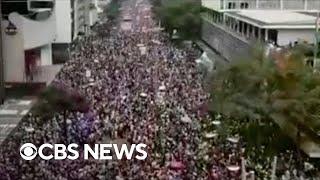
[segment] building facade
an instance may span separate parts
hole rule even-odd
[[[210,46],[218,52],[224,57],[229,60],[239,59],[239,57],[244,57],[249,54],[254,44],[258,43],[275,47],[291,46],[298,43],[306,43],[310,44],[314,43],[314,37],[316,17],[316,12],[320,10],[320,1],[314,0],[203,0],[202,5],[204,9],[202,16],[202,39]]]
[[[4,67],[2,49],[2,33],[0,33],[0,104],[3,104],[5,99],[5,91],[4,74]],[[2,10],[1,6],[2,6],[0,2],[0,31],[2,26],[1,20],[2,22]]]
[[[303,11],[315,11],[319,10],[320,6],[320,1],[316,0],[202,0],[202,4],[203,6],[214,10],[223,11],[232,11],[245,9],[266,10],[282,10]]]
[[[56,37],[56,33],[55,29],[56,25],[55,11],[54,10],[55,6],[54,0],[22,0],[18,1],[10,0],[2,0],[1,4],[2,6],[2,20],[1,29],[3,45],[2,48],[4,64],[4,78],[6,83],[24,83],[33,81],[33,73],[38,67],[52,64],[52,43]]]
[[[40,76],[47,73],[42,72],[41,67],[46,69],[55,64],[64,62],[69,59],[69,46],[73,41],[90,33],[90,27],[94,25],[97,20],[97,9],[92,0],[5,0],[1,0],[2,17],[1,26],[3,61],[4,59],[4,78],[6,83],[32,83],[39,80],[36,76]]]
[[[54,59],[60,62],[65,62],[69,57],[69,51],[65,50],[70,48],[69,47],[72,42],[77,39],[87,35],[90,33],[90,28],[96,23],[98,19],[97,12],[97,8],[93,0],[65,0],[61,1],[56,1],[56,20],[57,24],[56,26],[57,36],[53,44],[53,53]]]

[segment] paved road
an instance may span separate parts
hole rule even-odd
[[[145,21],[143,21],[147,18],[151,18],[151,14],[150,10],[151,6],[149,2],[146,0],[130,0],[128,1],[124,1],[122,4],[121,20],[120,24],[121,30],[127,31],[140,32],[147,28],[145,25]]]
[[[17,100],[14,99],[6,101],[3,105],[0,106],[0,144],[8,135],[17,125],[20,121],[28,112],[34,104],[35,100],[36,99],[30,98],[25,98],[27,99]]]
[[[143,26],[145,17],[151,15],[149,1],[147,0],[127,0],[122,2],[121,9],[118,26],[121,31],[127,31],[131,33],[137,32],[137,33],[142,31],[142,30],[148,28]],[[110,173],[108,169],[109,166],[109,168],[113,166],[112,164],[118,162],[114,161],[101,161],[101,165],[102,167],[100,173],[100,179],[110,179]],[[112,139],[109,135],[109,133],[105,133],[101,143],[110,143],[123,144],[127,143],[125,139]]]

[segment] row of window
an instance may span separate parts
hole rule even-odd
[[[258,7],[262,9],[281,9],[279,8],[296,10],[299,9],[306,9],[311,10],[315,9],[319,10],[320,8],[320,0],[283,0],[282,6],[279,0],[266,0],[252,1],[247,0],[247,2],[232,1],[225,4],[223,0],[221,0],[221,9],[249,9]]]
[[[38,8],[39,9],[52,9],[54,6],[54,2],[52,1],[31,1],[30,4],[30,8],[34,9]]]
[[[249,7],[249,3],[245,2],[241,2],[240,5],[240,9],[248,9]],[[227,6],[227,9],[236,9],[236,3],[234,2],[229,2]]]

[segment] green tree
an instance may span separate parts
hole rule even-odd
[[[299,145],[305,138],[302,134],[316,143],[320,143],[319,137],[317,133],[320,129],[320,122],[319,118],[320,112],[318,108],[320,104],[320,78],[319,74],[314,73],[312,68],[304,65],[304,57],[297,51],[290,51],[274,54],[272,58],[267,58],[260,51],[250,59],[246,59],[232,64],[224,69],[218,71],[213,77],[212,96],[212,108],[214,112],[222,114],[225,118],[225,123],[235,125],[242,134],[248,146],[256,147],[260,145],[266,146],[267,152],[271,152],[275,153],[279,150],[286,148],[284,139],[289,136]]]
[[[104,10],[104,13],[106,13],[108,19],[113,20],[118,16],[120,11],[120,7],[121,5],[119,0],[111,0],[111,1]]]
[[[33,112],[41,118],[42,122],[39,124],[46,123],[47,119],[52,119],[55,113],[61,113],[63,116],[63,124],[58,124],[63,128],[64,132],[64,136],[67,140],[67,117],[69,113],[82,112],[87,112],[89,109],[89,105],[85,97],[80,94],[80,93],[61,84],[52,84],[44,91],[40,94],[38,102],[33,109]]]
[[[154,8],[156,16],[160,19],[166,30],[172,35],[174,29],[176,29],[179,37],[184,40],[187,39],[187,40],[198,39],[200,32],[201,22],[200,18],[201,6],[200,1],[190,0],[169,0],[171,1],[165,0],[160,1],[154,0],[154,6],[156,5],[158,6]]]

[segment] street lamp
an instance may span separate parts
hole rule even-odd
[[[9,25],[6,27],[5,32],[6,34],[12,36],[16,34],[17,34],[17,29],[15,25],[10,22],[9,21]]]

